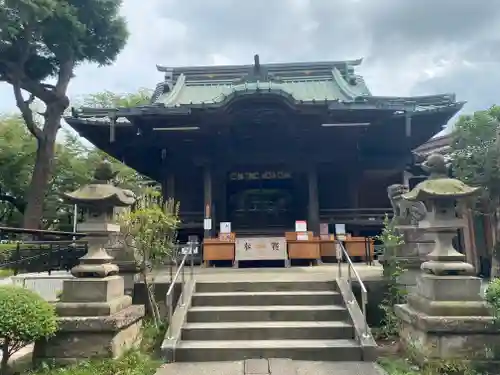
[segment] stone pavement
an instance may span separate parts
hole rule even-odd
[[[272,281],[276,282],[283,281],[296,281],[298,277],[302,281],[333,280],[337,277],[338,271],[338,264],[323,264],[316,266],[308,266],[300,267],[296,266],[288,268],[250,268],[212,267],[207,268],[201,267],[194,267],[194,274],[197,281],[205,282],[216,281],[214,282],[227,281]],[[377,263],[371,266],[364,263],[354,263],[356,270],[362,279],[376,278],[382,276],[382,266]],[[167,269],[163,269],[155,272],[154,278],[156,282],[168,282],[170,277]],[[342,264],[342,269],[343,275],[347,276],[348,268],[347,264]],[[186,266],[186,276],[190,271],[189,266]]]
[[[324,362],[302,361],[293,361],[289,359],[250,359],[245,361],[227,362],[180,363],[164,364],[156,373],[156,375],[387,375],[377,364],[367,362]]]

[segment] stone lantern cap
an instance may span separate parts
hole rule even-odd
[[[444,156],[440,154],[431,154],[423,164],[422,167],[428,171],[429,175],[428,179],[419,183],[409,192],[403,195],[403,199],[410,201],[425,201],[439,199],[460,199],[469,197],[479,193],[480,188],[476,187],[471,187],[457,179],[448,177],[448,168]]]
[[[94,174],[94,180],[93,182],[82,187],[73,192],[63,194],[64,199],[69,203],[85,206],[91,206],[95,205],[111,207],[124,207],[131,206],[136,200],[135,194],[129,190],[122,189],[111,184],[111,180],[115,177],[117,173],[112,171],[111,165],[107,160],[98,165]]]

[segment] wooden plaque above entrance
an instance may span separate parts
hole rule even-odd
[[[261,172],[257,171],[253,171],[249,172],[233,172],[229,174],[229,180],[233,181],[246,180],[280,180],[291,179],[292,177],[291,172],[281,171],[265,171]]]

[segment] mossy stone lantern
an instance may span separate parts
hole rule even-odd
[[[80,259],[80,264],[74,267],[70,272],[76,277],[105,277],[117,274],[119,270],[118,266],[112,263],[113,258],[106,251],[105,247],[108,243],[110,236],[119,232],[121,228],[116,223],[115,207],[129,207],[137,200],[131,191],[114,186],[111,182],[116,175],[109,162],[105,161],[98,165],[95,171],[93,182],[80,188],[73,192],[64,194],[64,198],[67,203],[76,205],[84,210],[84,222],[77,225],[77,231],[86,233],[89,246],[88,253]]]
[[[448,177],[448,169],[444,156],[440,154],[431,154],[422,166],[430,173],[428,179],[419,183],[414,189],[403,195],[404,199],[411,201],[420,201],[424,203],[427,211],[425,217],[418,223],[419,227],[434,235],[435,244],[431,253],[427,255],[427,261],[422,264],[421,268],[424,272],[439,275],[474,275],[474,267],[470,264],[465,262],[465,255],[461,254],[453,247],[452,240],[457,234],[457,229],[463,226],[463,221],[457,214],[457,203],[479,193],[479,188],[471,187],[456,179]]]

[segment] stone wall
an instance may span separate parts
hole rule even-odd
[[[159,305],[160,313],[163,317],[167,317],[166,294],[169,288],[170,283],[163,282],[155,283],[155,297],[156,301]],[[146,316],[150,317],[152,312],[148,311],[146,300],[147,302],[147,294],[145,286],[143,282],[138,282],[134,284],[134,289],[132,297],[133,304],[140,304],[145,305],[146,309]],[[176,306],[181,293],[181,284],[178,282],[174,288],[173,297],[174,306]]]
[[[380,327],[384,316],[381,308],[379,307],[385,297],[385,295],[388,290],[388,281],[381,276],[377,277],[373,277],[363,280],[363,282],[367,290],[368,299],[367,310],[367,321],[370,327]],[[353,281],[353,290],[359,305],[361,306],[361,289],[359,284],[357,281]]]

